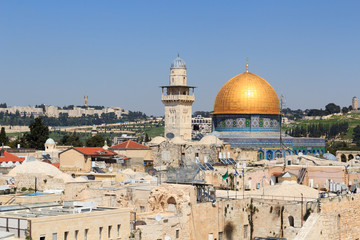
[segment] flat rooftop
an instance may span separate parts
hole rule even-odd
[[[41,217],[56,216],[74,214],[79,214],[89,212],[98,212],[110,210],[113,210],[114,208],[97,207],[94,202],[84,202],[70,201],[68,202],[64,202],[64,205],[55,202],[53,203],[37,203],[16,205],[6,206],[0,206],[0,217],[29,218],[36,218]]]

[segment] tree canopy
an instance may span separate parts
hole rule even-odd
[[[2,127],[0,133],[0,144],[2,144],[6,145],[9,141],[9,140],[6,134],[5,129],[6,128]]]
[[[28,147],[33,148],[40,149],[44,149],[44,145],[46,141],[49,137],[49,131],[48,127],[44,125],[42,120],[41,118],[37,118],[29,125],[30,131],[31,132],[24,135]]]
[[[61,145],[77,147],[82,147],[83,145],[82,141],[81,141],[79,136],[75,134],[70,134],[72,135],[66,134],[59,140],[59,144]]]
[[[360,127],[358,124],[353,130],[353,142],[356,143],[357,146],[360,147]]]
[[[105,140],[103,136],[99,134],[96,135],[86,140],[86,147],[103,147],[105,143]]]

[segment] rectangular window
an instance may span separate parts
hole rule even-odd
[[[145,212],[145,206],[140,206],[140,212]]]
[[[111,237],[112,226],[108,226],[108,238],[112,238]]]
[[[88,240],[88,237],[87,239],[89,229],[85,229],[84,234],[84,240]]]
[[[176,230],[176,238],[179,238],[179,230]]]
[[[99,227],[99,240],[101,240],[103,227]]]
[[[79,230],[75,230],[75,240],[78,240],[78,234]]]
[[[248,236],[248,225],[244,225],[244,238],[247,238]]]
[[[64,232],[64,240],[68,240],[68,233],[70,232]]]
[[[117,237],[120,237],[120,230],[121,224],[118,224],[117,227]]]
[[[223,232],[219,232],[219,238],[217,239],[222,240],[223,240]]]
[[[57,240],[57,233],[53,233],[52,236],[52,240]]]

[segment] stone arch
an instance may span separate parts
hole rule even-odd
[[[341,157],[341,162],[346,162],[347,160],[346,156],[344,155],[346,154],[342,154]]]
[[[348,161],[354,159],[354,156],[351,154],[349,154],[348,157]]]
[[[174,197],[172,196],[168,198],[167,201],[167,211],[171,212],[175,212],[176,210],[176,201]]]
[[[289,222],[289,225],[292,227],[294,227],[294,217],[290,215],[288,218]]]
[[[268,160],[272,160],[273,158],[273,152],[270,150],[269,149],[266,153],[266,159]]]
[[[264,159],[264,151],[260,150],[258,152],[258,159],[260,160]]]
[[[288,150],[285,151],[285,156],[287,156],[291,155],[291,152]]]

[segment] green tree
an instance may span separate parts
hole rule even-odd
[[[103,136],[99,134],[96,135],[86,140],[86,146],[89,147],[103,147],[105,143],[105,140]]]
[[[9,141],[8,137],[6,135],[5,129],[6,128],[2,127],[0,133],[0,144],[2,144],[6,145]]]
[[[353,142],[356,143],[357,146],[360,147],[360,127],[358,124],[357,127],[356,126],[353,130]]]
[[[151,141],[151,139],[146,132],[145,136],[145,140],[143,141],[147,142]]]
[[[39,149],[39,150],[44,149],[44,146],[45,142],[49,137],[49,131],[48,127],[44,125],[42,120],[41,118],[37,118],[29,125],[30,131],[30,133],[25,134],[24,137],[26,141],[28,146],[32,148]]]
[[[325,108],[325,109],[329,114],[338,113],[340,112],[340,106],[337,105],[333,103],[330,103],[326,105]]]
[[[77,147],[82,147],[83,145],[82,141],[81,141],[79,136],[75,134],[70,135],[66,134],[60,139],[59,144],[62,145]]]

